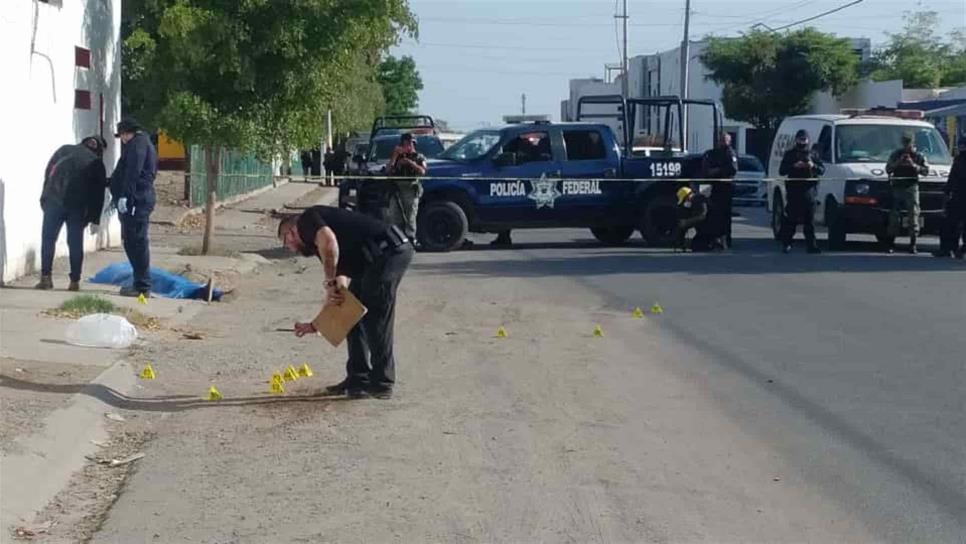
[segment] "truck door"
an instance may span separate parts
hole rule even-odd
[[[552,220],[557,199],[560,195],[559,184],[539,180],[558,176],[559,164],[554,158],[550,131],[546,129],[537,129],[529,132],[515,134],[503,143],[496,156],[496,166],[492,174],[499,180],[474,182],[489,186],[476,188],[491,204],[481,211],[481,218],[485,222],[511,223],[515,225],[536,224]]]
[[[562,135],[564,147],[561,165],[560,199],[555,209],[558,222],[585,225],[589,222],[603,224],[618,206],[628,197],[627,190],[629,184],[616,180],[619,176],[616,158],[616,151],[607,149],[608,140],[599,128],[594,127],[582,128],[563,128]]]

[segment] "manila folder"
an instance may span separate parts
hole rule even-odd
[[[351,292],[345,290],[345,301],[340,305],[326,304],[312,323],[322,336],[332,345],[337,347],[344,341],[351,330],[362,318],[366,314],[367,310]]]

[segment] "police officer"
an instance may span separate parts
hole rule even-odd
[[[949,257],[954,253],[957,258],[963,259],[966,251],[966,135],[961,135],[958,142],[958,152],[951,169],[944,190],[947,200],[939,250],[933,254],[937,257]],[[960,243],[961,238],[963,242],[962,247]]]
[[[370,395],[380,398],[390,398],[395,382],[395,361],[393,351],[393,328],[397,288],[413,257],[413,246],[399,228],[360,213],[327,206],[314,206],[299,215],[284,219],[279,225],[278,235],[284,246],[305,256],[315,256],[320,259],[324,275],[327,304],[339,304],[344,301],[345,288],[353,293],[369,311],[352,330],[347,339],[348,356],[346,380],[327,389],[328,393],[345,392],[352,399]],[[312,323],[295,323],[295,334],[300,337],[316,331]]]
[[[69,283],[68,291],[78,291],[84,254],[83,239],[85,226],[89,223],[96,227],[99,223],[103,208],[106,186],[106,173],[102,158],[106,143],[102,137],[96,135],[85,138],[79,145],[64,145],[55,152],[47,164],[40,203],[43,213],[41,255],[41,278],[36,289],[53,289],[52,270],[57,240],[62,227],[66,222],[70,264]]]
[[[919,200],[918,181],[919,175],[928,175],[929,168],[924,156],[917,151],[911,135],[907,134],[901,138],[903,147],[893,152],[886,165],[886,170],[890,177],[892,192],[892,206],[890,211],[888,229],[889,239],[886,249],[888,253],[894,253],[894,241],[900,229],[901,219],[901,212],[906,212],[909,224],[910,242],[909,253],[914,254],[918,253],[917,244],[920,209]]]
[[[121,139],[122,145],[121,155],[113,173],[110,186],[114,205],[119,213],[123,247],[132,267],[133,275],[133,286],[120,288],[120,296],[150,295],[151,286],[150,267],[150,254],[148,234],[150,217],[156,202],[154,183],[157,172],[157,152],[149,137],[135,119],[127,118],[118,123],[115,136]]]
[[[816,152],[810,148],[809,134],[804,130],[799,130],[795,136],[795,146],[785,152],[779,170],[779,174],[786,177],[785,185],[787,198],[779,238],[784,253],[790,253],[797,225],[802,224],[808,253],[816,254],[821,252],[816,242],[813,220],[817,186],[816,178],[824,173],[824,165]]]
[[[737,157],[731,146],[731,135],[723,132],[719,137],[716,147],[706,152],[703,157],[702,163],[703,177],[711,179],[729,180],[716,182],[712,186],[711,195],[710,220],[713,226],[714,236],[722,247],[731,248],[733,182],[729,181],[737,174],[738,168]]]
[[[388,218],[391,223],[399,227],[412,240],[416,240],[416,228],[419,200],[422,193],[422,187],[418,177],[426,174],[426,158],[415,150],[414,136],[410,133],[406,133],[401,136],[399,145],[394,152],[387,169],[390,176],[409,179],[395,179],[390,182],[392,189],[389,201]]]
[[[683,250],[687,248],[686,237],[688,231],[693,228],[696,232],[690,244],[690,250],[697,252],[709,251],[716,247],[715,239],[718,233],[717,225],[713,221],[709,208],[708,199],[703,195],[695,192],[689,187],[681,187],[676,194],[678,202],[678,224],[674,235],[676,247]]]

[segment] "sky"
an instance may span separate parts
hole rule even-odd
[[[559,116],[560,102],[567,98],[570,78],[603,77],[605,64],[620,64],[619,35],[614,16],[621,0],[410,0],[410,5],[419,20],[418,40],[406,39],[392,51],[397,55],[411,55],[415,59],[425,87],[420,94],[419,111],[447,121],[451,127],[465,131],[500,122],[503,115],[521,113],[521,94],[527,94],[527,113]],[[691,38],[695,40],[707,35],[736,36],[759,21],[773,28],[792,23],[846,4],[851,0],[692,0]],[[809,23],[817,29],[844,37],[870,38],[875,46],[887,41],[887,33],[902,30],[904,11],[926,9],[940,13],[942,34],[966,26],[966,0],[865,0],[859,4]],[[628,57],[672,49],[682,41],[685,0],[627,0],[629,18]]]

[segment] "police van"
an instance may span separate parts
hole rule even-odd
[[[794,143],[796,131],[805,130],[825,165],[825,171],[818,184],[814,223],[827,226],[829,247],[840,248],[850,233],[874,234],[882,243],[892,242],[887,230],[889,211],[893,202],[885,165],[892,152],[901,147],[901,139],[904,134],[911,135],[930,166],[930,175],[920,178],[921,232],[934,233],[938,231],[944,206],[943,187],[953,161],[944,140],[933,125],[925,121],[920,111],[878,108],[870,110],[845,110],[840,114],[792,116],[783,121],[774,139],[769,158],[767,203],[772,219],[771,223],[776,240],[781,227],[786,196],[785,185],[778,173],[783,155]]]

